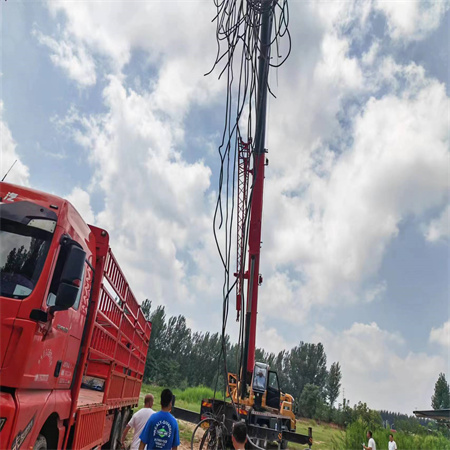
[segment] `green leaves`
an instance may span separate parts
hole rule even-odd
[[[432,406],[434,410],[441,409],[446,409],[450,408],[450,390],[448,382],[446,380],[444,373],[440,373],[437,381],[435,385],[435,389],[431,401]]]
[[[342,375],[341,372],[339,362],[336,362],[331,365],[327,380],[326,389],[326,393],[329,401],[329,405],[332,407],[337,399],[339,395],[341,383],[340,383]]]

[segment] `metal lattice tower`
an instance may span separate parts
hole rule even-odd
[[[238,198],[237,205],[237,259],[235,276],[237,277],[236,288],[236,300],[237,320],[239,320],[239,315],[241,310],[243,285],[244,285],[245,268],[246,228],[248,209],[248,196],[249,170],[251,150],[251,138],[247,144],[240,140],[238,154],[238,189],[237,194]]]

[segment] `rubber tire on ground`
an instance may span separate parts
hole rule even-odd
[[[46,437],[40,434],[37,439],[33,447],[33,450],[47,450],[47,442]]]
[[[133,414],[132,411],[131,407],[129,407],[123,410],[122,427],[122,431],[124,430],[131,418]]]
[[[120,447],[120,442],[122,430],[123,430],[122,425],[122,415],[121,411],[118,411],[115,417],[111,433],[111,438],[109,442],[102,448],[112,450],[118,450]]]
[[[217,434],[218,434],[217,429],[214,432],[215,435],[210,442],[209,440],[206,447],[208,449],[213,449],[218,450],[219,446],[219,444]],[[211,430],[214,425],[210,425],[210,426],[205,432],[202,438],[199,446],[199,450],[203,450],[204,447],[203,447],[206,442],[207,438],[211,436],[212,435]]]

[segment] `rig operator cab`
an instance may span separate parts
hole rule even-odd
[[[281,393],[277,372],[270,370],[268,365],[264,363],[256,362],[254,367],[252,381],[249,394],[245,399],[238,399],[238,393],[240,388],[236,374],[228,373],[228,383],[230,390],[229,394],[235,403],[240,403],[258,412],[266,411],[286,418],[281,421],[283,429],[296,432],[296,420],[293,409],[294,398],[289,394]],[[261,418],[258,422],[258,425],[269,425],[269,421]]]

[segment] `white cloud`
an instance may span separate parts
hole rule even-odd
[[[257,343],[257,347],[265,350],[266,352],[278,354],[279,351],[283,349],[289,349],[295,346],[295,343],[286,341],[279,333],[275,327],[269,325],[266,320],[258,320]]]
[[[399,224],[411,216],[421,216],[434,207],[441,205],[448,192],[448,157],[449,135],[447,115],[449,105],[444,85],[425,77],[421,68],[409,66],[392,69],[396,77],[401,78],[403,87],[398,94],[388,94],[380,98],[370,98],[362,110],[354,115],[350,143],[341,142],[342,153],[330,152],[325,145],[314,145],[314,139],[310,138],[311,146],[303,149],[279,133],[271,139],[284,151],[283,156],[276,154],[276,158],[284,163],[283,168],[277,163],[275,175],[269,166],[266,191],[264,241],[270,264],[265,262],[266,278],[270,286],[270,276],[279,277],[287,264],[295,269],[286,285],[294,286],[294,301],[298,306],[307,307],[314,303],[338,304],[370,297],[375,292],[382,294],[383,290],[367,285],[377,274],[387,247],[398,234]],[[293,127],[297,117],[305,117],[305,112],[300,105],[289,119],[286,115],[281,119]],[[274,308],[283,301],[273,296]],[[273,127],[278,127],[278,116],[275,112]],[[301,287],[294,283],[293,279],[302,280]],[[308,134],[321,130],[313,127]]]
[[[450,227],[449,223],[450,211],[450,205],[447,205],[443,210],[439,217],[431,221],[427,228],[425,235],[426,239],[431,242],[436,242],[440,240],[447,239],[450,237]]]
[[[9,129],[7,124],[3,119],[4,106],[2,101],[0,101],[0,141],[1,145],[0,152],[0,174],[1,178],[6,174],[13,164],[14,164],[5,181],[10,183],[28,186],[29,182],[29,168],[21,161],[16,149],[17,145]]]
[[[75,187],[70,194],[65,197],[77,210],[86,222],[93,225],[95,219],[93,211],[90,202],[90,197],[89,193],[78,187]]]
[[[106,7],[104,3],[73,2],[69,4],[63,0],[47,2],[47,6],[56,20],[62,12],[66,20],[64,26],[65,32],[71,39],[92,52],[106,56],[110,64],[109,70],[115,74],[120,73],[125,65],[128,64],[134,50],[143,50],[150,63],[161,67],[170,59],[176,63],[179,58],[190,58],[189,70],[185,70],[185,66],[181,67],[183,77],[188,81],[197,73],[203,74],[208,70],[215,53],[215,41],[208,38],[214,35],[214,25],[211,20],[215,13],[214,5],[208,2],[198,3],[193,8],[191,2],[187,1],[159,3],[151,2],[138,2],[132,8],[126,3],[113,2]],[[205,68],[194,63],[200,58],[208,62]],[[203,26],[186,26],[186,23],[197,24],[202,22]]]
[[[39,31],[35,29],[32,34],[38,39],[39,43],[48,47],[51,51],[50,58],[54,65],[63,69],[70,78],[85,87],[96,84],[96,76],[95,63],[93,57],[89,54],[84,46],[78,42],[74,41],[67,33],[63,33],[57,40],[49,36],[44,35]]]
[[[405,345],[405,341],[398,332],[385,330],[373,322],[369,324],[355,323],[348,329],[338,332],[333,332],[320,326],[317,327],[313,337],[313,342],[322,342],[326,350],[328,362],[340,361],[342,376],[342,387],[345,391],[345,396],[353,404],[359,401],[366,402],[370,408],[397,411],[410,414],[416,409],[429,409],[435,382],[439,373],[447,370],[448,362],[445,358],[438,356],[432,356],[421,353],[407,352],[405,356],[401,356]]]
[[[110,232],[113,249],[125,268],[136,293],[140,299],[149,297],[157,304],[173,304],[193,301],[194,293],[188,288],[195,280],[189,278],[189,263],[185,255],[191,251],[205,245],[210,233],[211,213],[209,199],[206,193],[209,187],[210,169],[201,162],[187,163],[176,148],[184,137],[183,127],[175,119],[169,120],[162,118],[151,100],[153,93],[147,92],[140,94],[125,88],[117,77],[111,76],[103,93],[104,103],[108,110],[106,114],[82,116],[73,109],[63,124],[71,130],[75,138],[88,152],[88,157],[96,170],[90,190],[100,190],[104,196],[105,207],[96,215],[97,224]],[[83,204],[89,207],[87,193],[76,189],[72,196]]]
[[[432,343],[436,343],[442,346],[448,350],[450,349],[450,320],[443,324],[441,328],[435,328],[433,327],[430,333],[429,340]]]
[[[442,18],[449,7],[448,3],[443,1],[396,1],[376,0],[374,7],[385,14],[388,22],[389,33],[393,39],[409,41],[422,39],[438,27]]]
[[[107,82],[102,94],[106,114],[81,114],[72,106],[65,118],[57,118],[54,122],[72,135],[75,141],[83,147],[94,172],[88,191],[104,197],[104,205],[95,215],[96,223],[110,231],[112,248],[124,267],[139,301],[146,297],[168,306],[170,314],[183,312],[183,306],[202,301],[206,307],[219,298],[223,274],[211,232],[212,213],[215,196],[209,192],[211,171],[202,160],[188,162],[179,149],[184,144],[186,116],[192,106],[213,103],[224,84],[213,77],[202,76],[210,69],[215,56],[214,26],[210,21],[214,14],[213,4],[206,4],[192,9],[192,3],[138,3],[132,8],[125,4],[113,3],[105,10],[104,4],[49,2],[48,8],[56,20],[64,19],[61,35],[66,43],[75,44],[70,55],[90,57],[96,64],[89,66]],[[148,79],[142,73],[136,83],[137,90],[129,89],[129,80],[125,74],[136,51],[148,72]],[[212,329],[217,329],[220,322],[220,307],[213,306],[218,313],[207,322]],[[86,193],[73,191],[73,195],[91,211]],[[195,23],[201,21],[206,26],[186,27],[188,21]],[[54,42],[47,42],[55,53],[60,50]]]
[[[262,264],[265,283],[261,292],[262,316],[289,304],[303,315],[291,315],[290,320],[301,321],[313,304],[340,305],[344,302],[377,301],[388,287],[376,277],[387,247],[398,234],[399,224],[412,215],[423,216],[430,208],[440,206],[447,187],[448,101],[444,86],[426,76],[424,69],[414,64],[401,65],[386,54],[382,41],[376,42],[360,60],[351,52],[354,35],[365,28],[374,4],[361,2],[328,4],[295,2],[290,6],[298,24],[291,28],[295,50],[279,72],[271,72],[278,99],[272,102],[267,138],[271,165],[267,172],[263,233],[264,245]],[[83,56],[100,56],[107,85],[102,94],[107,114],[82,115],[73,110],[66,120],[78,143],[84,147],[95,171],[90,190],[103,192],[106,204],[95,218],[116,236],[113,243],[130,269],[142,297],[150,291],[155,302],[193,302],[201,298],[210,301],[220,292],[221,268],[212,243],[210,227],[213,198],[210,193],[210,170],[203,160],[191,160],[179,150],[186,136],[185,121],[193,105],[213,105],[222,86],[214,76],[203,78],[215,55],[213,8],[205,4],[194,8],[190,2],[136,3],[133,8],[119,2],[109,5],[107,11],[102,3],[52,1],[47,4],[55,19],[65,16],[63,35],[70,51],[51,41],[54,53],[81,61]],[[137,50],[150,74],[141,80],[139,92],[127,88],[126,69]],[[430,31],[435,21],[419,26],[412,11],[407,21]],[[346,34],[343,29],[357,21],[356,32]],[[391,33],[402,33],[401,25],[391,25]],[[387,13],[390,23],[395,24],[398,16]],[[185,27],[189,21],[207,26]]]

